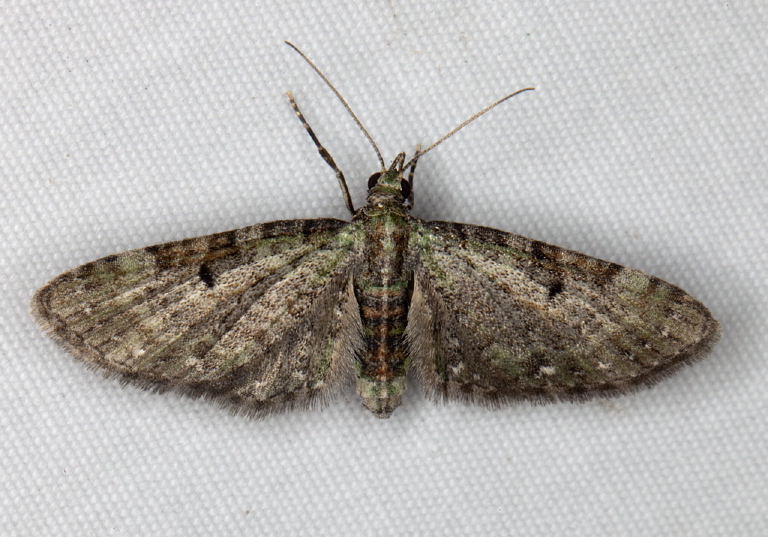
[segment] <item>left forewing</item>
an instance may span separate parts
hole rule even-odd
[[[645,273],[512,234],[477,226],[444,222],[428,222],[414,228],[410,243],[415,246],[415,279],[407,332],[412,362],[424,386],[434,397],[482,402],[492,405],[522,399],[545,401],[617,394],[656,380],[685,363],[702,356],[717,341],[721,329],[705,306],[681,289]]]
[[[130,251],[98,260],[62,274],[40,289],[32,300],[32,312],[39,325],[76,357],[124,380],[160,391],[174,389],[195,395],[206,395],[245,413],[258,414],[325,401],[352,371],[354,357],[361,343],[359,316],[355,307],[350,275],[356,262],[356,226],[338,220],[322,219],[273,222],[223,233]]]

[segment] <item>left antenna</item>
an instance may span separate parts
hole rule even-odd
[[[386,167],[384,161],[380,152],[372,137],[363,125],[344,98],[321,71],[303,52],[290,42],[286,41],[284,42],[301,56],[313,69],[333,92],[342,103],[357,125],[364,134],[375,151],[383,171]]]

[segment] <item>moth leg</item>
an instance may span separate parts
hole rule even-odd
[[[322,145],[309,125],[295,102],[291,92],[286,92],[292,108],[305,129],[316,146],[321,156],[332,169],[335,173],[340,186],[345,203],[350,213],[354,216],[355,212],[352,201],[343,173],[338,167],[331,155]]]

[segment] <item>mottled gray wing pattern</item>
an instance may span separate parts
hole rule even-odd
[[[654,381],[706,352],[719,339],[719,326],[704,305],[677,287],[642,272],[515,235],[483,227],[445,222],[422,222],[414,225],[410,244],[416,245],[414,285],[407,334],[413,366],[426,389],[433,397],[485,403],[492,406],[521,399],[548,401],[617,394]]]
[[[101,259],[62,274],[40,289],[32,300],[33,314],[38,323],[77,358],[128,381],[159,391],[174,389],[193,395],[208,396],[239,411],[256,415],[324,401],[353,373],[353,359],[361,344],[361,325],[352,290],[350,274],[358,260],[356,253],[357,226],[334,219],[280,221],[131,251]]]

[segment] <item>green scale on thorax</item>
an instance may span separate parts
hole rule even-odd
[[[373,175],[369,181],[370,188],[366,205],[357,211],[353,220],[363,228],[365,262],[361,264],[359,272],[354,275],[353,283],[363,328],[364,347],[358,362],[357,391],[363,401],[364,406],[380,417],[389,416],[400,404],[402,394],[406,386],[406,375],[409,365],[405,341],[405,332],[412,288],[412,268],[408,262],[408,245],[410,230],[408,208],[405,203],[408,193],[404,191],[407,183],[401,175],[405,154],[400,153],[388,170]]]

